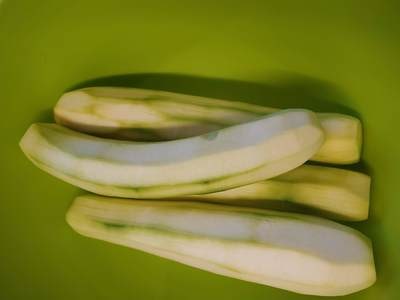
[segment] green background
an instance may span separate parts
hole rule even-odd
[[[362,168],[373,176],[373,185],[370,220],[354,225],[373,239],[378,276],[377,282],[373,287],[342,299],[399,299],[400,287],[400,143],[398,139],[400,107],[400,1],[251,1],[207,1],[125,1],[75,0],[61,1],[5,0],[0,5],[0,78],[1,124],[0,255],[0,299],[97,299],[172,299],[309,299],[314,298],[211,274],[137,251],[82,237],[72,231],[64,221],[65,212],[78,190],[38,170],[23,155],[18,147],[18,140],[33,121],[51,121],[51,109],[62,92],[74,87],[93,84],[123,85],[161,89],[229,99],[244,100],[277,107],[303,106],[319,110],[347,112],[361,116],[365,130],[365,139]]]

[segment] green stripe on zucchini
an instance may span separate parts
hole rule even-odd
[[[90,195],[77,197],[67,215],[67,220],[74,230],[86,236],[103,240],[137,249],[211,272],[244,280],[255,282],[304,294],[331,296],[346,295],[368,287],[375,282],[375,269],[370,241],[360,233],[348,227],[323,219],[303,215],[199,203],[127,200]]]
[[[61,124],[80,131],[105,137],[146,141],[172,140],[194,136],[225,127],[250,121],[271,113],[277,111],[276,109],[240,102],[235,102],[161,91],[129,88],[103,87],[93,87],[69,92],[62,96],[54,109],[56,121]],[[326,137],[325,142],[319,151],[313,156],[312,160],[331,163],[344,164],[353,163],[359,161],[361,149],[362,133],[360,120],[347,115],[331,113],[317,113]]]
[[[323,133],[314,114],[306,110],[288,110],[275,113],[254,121],[221,129],[213,133],[213,137],[207,134],[174,141],[147,143],[104,139],[84,134],[53,124],[35,124],[30,127],[20,142],[21,147],[25,154],[39,167],[53,175],[82,188],[103,195],[136,198],[161,198],[214,192],[228,189],[252,183],[279,175],[300,166],[317,152],[323,142]]]
[[[259,206],[266,203],[270,200],[280,200],[287,201],[314,208],[327,213],[330,218],[342,220],[357,221],[366,220],[368,217],[370,190],[370,184],[371,180],[369,176],[361,173],[342,169],[321,166],[303,165],[293,170],[281,175],[268,180],[220,192],[188,197],[183,199],[189,198],[198,201],[207,201],[221,203],[249,206]]]

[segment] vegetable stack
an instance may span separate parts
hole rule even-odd
[[[35,165],[56,177],[98,195],[90,194],[78,197],[67,213],[67,220],[73,229],[84,235],[141,250],[215,273],[305,294],[332,296],[353,293],[373,284],[376,276],[371,244],[368,238],[355,230],[332,221],[293,212],[281,212],[257,208],[262,203],[293,203],[298,206],[310,208],[309,212],[315,213],[339,220],[360,221],[368,218],[370,182],[368,175],[344,169],[306,164],[309,160],[325,163],[346,164],[359,162],[362,142],[362,131],[360,121],[354,117],[332,113],[317,113],[304,109],[281,110],[243,103],[143,89],[104,87],[93,87],[69,92],[63,95],[54,109],[57,124],[33,124],[26,132],[20,143],[22,150]]]

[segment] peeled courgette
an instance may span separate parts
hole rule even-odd
[[[271,179],[224,191],[196,196],[189,197],[194,200],[224,203],[232,203],[236,205],[256,206],[263,202],[270,200],[282,200],[318,209],[329,214],[330,217],[342,220],[357,221],[368,219],[370,187],[371,180],[369,176],[358,172],[330,167],[307,165],[303,165],[291,171]]]
[[[267,285],[304,294],[328,296],[346,295],[366,288],[373,284],[376,277],[372,249],[369,239],[353,229],[324,219],[303,215],[207,204],[163,201],[149,201],[127,200],[90,195],[77,198],[67,214],[67,222],[80,234],[137,249],[218,274]]]
[[[324,134],[314,113],[306,110],[288,110],[274,113],[257,120],[225,128],[199,136],[172,141],[149,143],[105,139],[80,133],[55,124],[35,124],[30,127],[20,142],[22,150],[32,162],[40,168],[57,177],[84,189],[103,195],[136,198],[160,198],[207,193],[224,190],[252,183],[279,175],[300,166],[317,152],[323,142]]]
[[[94,87],[68,92],[61,97],[54,110],[56,121],[61,124],[76,130],[105,137],[143,141],[151,141],[172,140],[201,134],[225,127],[250,121],[261,117],[276,111],[277,109],[244,103],[207,98],[161,91],[127,88],[105,87]],[[325,133],[325,142],[311,160],[341,164],[353,163],[358,161],[360,157],[362,133],[360,120],[347,115],[331,113],[319,113],[317,114]]]

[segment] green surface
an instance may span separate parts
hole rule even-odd
[[[174,300],[191,299],[310,299],[314,298],[211,274],[133,250],[82,237],[72,231],[64,222],[64,214],[78,190],[46,174],[33,166],[18,149],[18,141],[31,122],[51,120],[50,110],[62,92],[72,87],[87,85],[87,81],[102,77],[97,83],[163,89],[206,96],[249,101],[270,106],[303,106],[326,111],[355,112],[363,119],[365,130],[364,167],[373,177],[372,208],[370,221],[355,225],[373,239],[379,280],[372,288],[341,299],[397,299],[400,291],[400,143],[398,139],[400,107],[400,22],[400,1],[367,1],[225,1],[99,1],[4,0],[0,5],[0,52],[1,148],[0,231],[1,237],[0,298],[8,300],[23,299],[97,299],[169,299]]]

